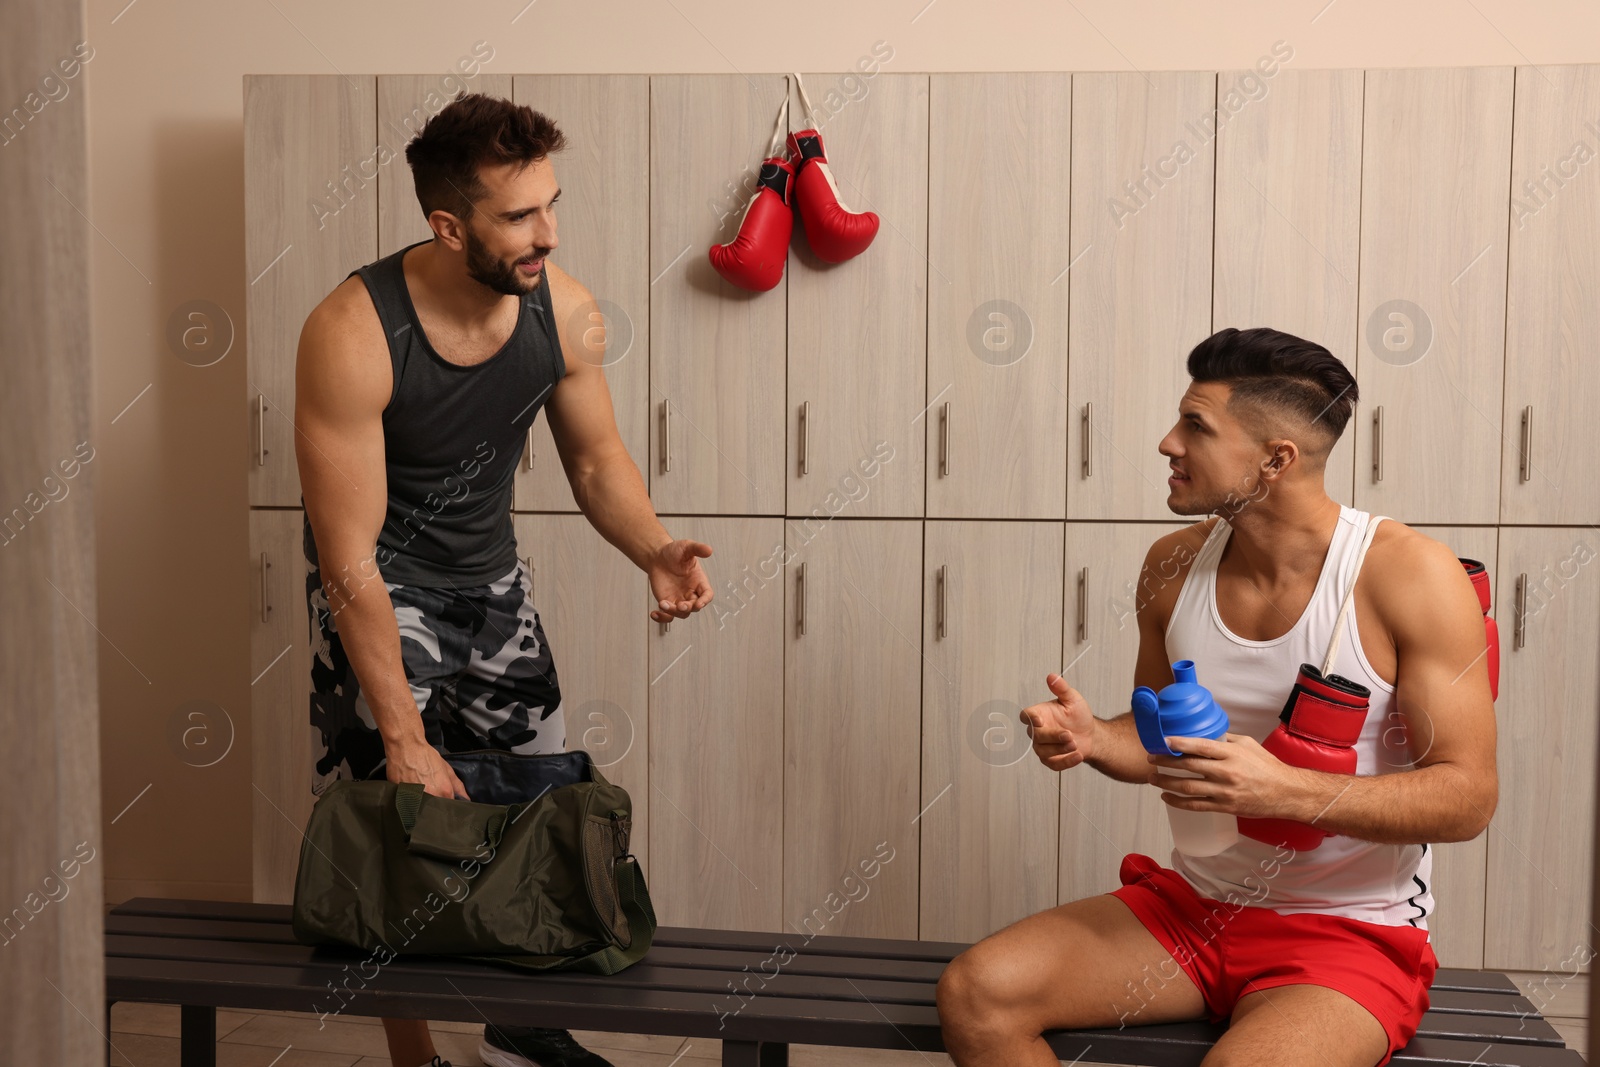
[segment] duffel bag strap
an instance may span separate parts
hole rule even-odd
[[[395,806],[402,827],[408,838],[408,852],[444,860],[483,859],[499,847],[507,821],[507,808],[429,796],[419,783],[396,783]]]

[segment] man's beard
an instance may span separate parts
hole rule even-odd
[[[466,268],[469,276],[493,291],[505,295],[522,296],[536,290],[544,274],[543,268],[530,279],[522,276],[517,269],[517,261],[503,262],[495,258],[476,237],[469,225],[465,230]],[[548,250],[539,250],[534,258],[542,258]]]

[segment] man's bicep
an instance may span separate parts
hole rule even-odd
[[[1396,645],[1396,709],[1406,728],[1404,739],[1385,736],[1390,743],[1405,740],[1410,761],[1422,767],[1446,762],[1487,781],[1494,781],[1496,723],[1487,670],[1485,629],[1479,604],[1461,565],[1440,546],[1415,568],[1416,581],[1395,585],[1394,633]]]
[[[382,412],[388,401],[388,388],[371,352],[362,350],[365,342],[345,318],[320,309],[307,322],[301,336],[296,367],[296,454],[306,512],[322,556],[370,555],[386,514],[387,494]]]

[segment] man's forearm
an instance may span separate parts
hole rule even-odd
[[[1496,804],[1496,782],[1474,782],[1453,764],[1441,763],[1383,775],[1355,776],[1303,770],[1306,786],[1287,817],[1354,838],[1388,844],[1414,844],[1471,840],[1484,831]]]
[[[576,502],[593,527],[607,540],[643,571],[661,546],[673,540],[656,516],[639,470],[628,453],[619,450],[601,461],[585,475],[576,477],[571,481]]]
[[[1138,737],[1131,711],[1111,719],[1097,721],[1093,756],[1084,761],[1099,772],[1118,781],[1141,784],[1146,782],[1151,766],[1148,761],[1148,755]]]
[[[401,654],[398,624],[388,591],[381,581],[367,581],[355,589],[344,587],[330,590],[324,582],[342,646],[387,750],[396,745],[427,744],[421,718],[407,679]],[[345,573],[330,567],[328,573]]]

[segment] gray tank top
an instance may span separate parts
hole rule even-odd
[[[403,276],[402,258],[415,244],[357,269],[372,298],[387,338],[395,384],[382,416],[388,498],[386,518],[377,540],[376,561],[385,583],[439,588],[484,585],[509,573],[516,564],[516,546],[511,515],[514,472],[530,426],[566,371],[546,277],[534,292],[522,297],[515,329],[498,353],[471,367],[448,362],[435,351],[423,332]],[[309,520],[304,531],[306,559],[317,563]]]

